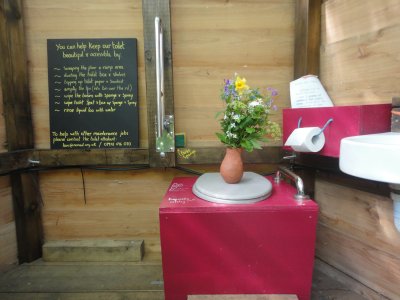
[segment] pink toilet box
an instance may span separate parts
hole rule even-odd
[[[318,206],[314,201],[310,200],[299,203],[292,196],[297,192],[294,187],[282,180],[278,185],[274,182],[272,177],[267,177],[272,183],[272,195],[265,200],[252,204],[216,204],[198,198],[191,192],[197,177],[174,178],[164,198],[159,209],[165,300],[186,300],[188,295],[217,294],[297,294],[300,300],[309,299],[311,290]]]

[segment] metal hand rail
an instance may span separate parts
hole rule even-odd
[[[280,180],[282,175],[284,175],[295,183],[297,190],[297,194],[294,195],[295,199],[300,201],[309,199],[309,196],[305,194],[304,189],[304,185],[302,179],[296,174],[287,168],[282,166],[279,166],[278,170],[275,177],[275,182],[279,183]]]
[[[156,57],[156,77],[157,99],[157,138],[161,138],[163,130],[164,122],[165,118],[164,97],[164,67],[163,44],[163,31],[161,21],[159,17],[155,17],[155,35]]]

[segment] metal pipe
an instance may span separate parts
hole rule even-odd
[[[30,159],[29,157],[28,162],[29,164],[34,165],[39,165],[40,163],[40,161],[38,160]]]
[[[400,184],[389,184],[390,189],[391,191],[390,196],[393,201],[393,216],[394,224],[398,232],[399,231],[400,233]]]
[[[159,139],[162,135],[164,123],[164,117],[165,113],[164,108],[164,68],[163,45],[163,33],[161,21],[159,17],[155,17],[155,35],[156,57],[156,77],[157,99],[157,136]]]
[[[166,120],[165,119],[165,113],[164,92],[164,53],[163,48],[164,50],[163,41],[163,30],[162,25],[160,20],[160,33],[159,37],[160,41],[160,54],[159,52],[160,58],[160,96],[161,116],[161,120],[160,120],[162,128],[164,129]]]
[[[309,196],[305,194],[304,189],[304,185],[302,179],[296,174],[287,168],[282,166],[279,166],[276,174],[275,181],[279,182],[281,175],[286,175],[286,177],[290,179],[295,183],[297,189],[297,193],[293,196],[298,200],[302,200],[309,199]]]

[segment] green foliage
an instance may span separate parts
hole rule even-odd
[[[253,151],[253,149],[261,149],[261,142],[267,141],[266,136],[270,139],[279,139],[281,136],[281,131],[278,124],[269,120],[268,117],[276,107],[273,103],[273,98],[277,95],[277,91],[271,88],[267,88],[267,92],[265,96],[260,93],[258,89],[250,89],[246,84],[246,79],[236,76],[235,80],[225,80],[225,84],[220,98],[225,101],[226,105],[225,111],[219,112],[216,117],[221,116],[220,123],[222,132],[216,134],[220,141],[229,147],[236,148],[242,148],[249,152]]]

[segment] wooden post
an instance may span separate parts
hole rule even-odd
[[[155,120],[157,109],[156,98],[157,100],[156,89],[156,70],[155,39],[155,29],[154,20],[157,15],[160,18],[163,25],[164,63],[164,84],[165,88],[164,92],[165,112],[166,115],[173,115],[174,110],[173,103],[173,89],[172,66],[171,28],[170,23],[170,4],[169,0],[159,0],[149,1],[143,0],[142,3],[143,16],[144,36],[145,67],[146,75],[146,86],[147,108],[149,163],[151,167],[170,166],[175,166],[175,152],[167,153],[166,158],[162,159],[159,152],[156,151],[156,135]]]
[[[33,148],[33,131],[31,115],[28,80],[27,64],[21,8],[21,4],[19,0],[0,1],[0,76],[2,89],[8,151],[12,151]],[[38,175],[34,173],[24,174],[16,173],[11,175],[11,179],[18,247],[18,257],[20,263],[29,262],[41,257],[41,249],[43,237],[38,180]]]
[[[307,74],[319,75],[320,45],[321,19],[321,0],[296,0],[295,17],[295,40],[294,63],[294,79],[296,79]]]
[[[305,75],[319,75],[320,49],[321,16],[321,0],[296,0],[295,15],[295,38],[294,61],[294,79],[297,79]],[[313,196],[314,192],[315,174],[315,170],[310,168],[303,170],[301,175],[304,179],[306,193]],[[304,154],[299,153],[295,161],[295,164],[302,165],[302,161],[308,157]],[[314,156],[314,160],[318,161],[318,156]]]

